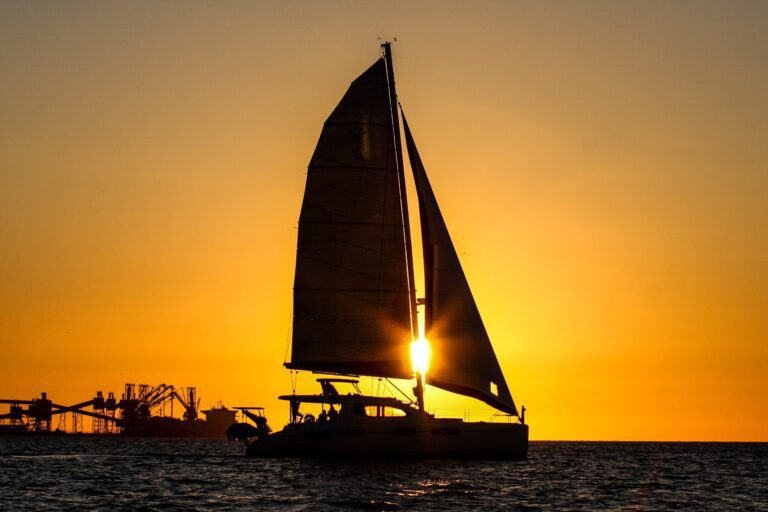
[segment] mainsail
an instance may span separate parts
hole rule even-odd
[[[407,148],[418,195],[423,247],[425,283],[425,334],[431,345],[434,357],[427,375],[427,383],[449,391],[477,398],[507,413],[517,415],[517,410],[496,357],[447,229],[407,123],[403,117]]]
[[[396,148],[400,135],[392,100],[393,92],[388,82],[387,60],[383,57],[354,81],[325,124],[309,166],[306,188],[299,221],[298,246],[294,290],[293,329],[291,359],[286,367],[321,372],[407,378],[412,376],[408,354],[412,334],[412,304],[409,284],[403,211],[401,181]]]

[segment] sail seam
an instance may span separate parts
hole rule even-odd
[[[356,288],[325,288],[303,287],[294,287],[294,291],[323,291],[346,292],[362,292],[371,293],[375,292],[396,293],[401,293],[404,291],[401,289],[378,289]]]
[[[313,169],[338,169],[361,170],[370,170],[383,171],[395,173],[398,170],[386,167],[366,166],[344,166],[340,165],[336,166],[326,165],[313,165],[308,168]]]
[[[400,223],[388,223],[366,222],[340,221],[302,221],[299,223],[306,225],[360,225],[371,226],[394,227],[400,227]]]
[[[326,126],[345,126],[350,125],[357,126],[361,125],[359,121],[327,121],[323,124]],[[366,124],[368,126],[372,126],[389,128],[391,126],[386,123],[380,123],[367,121]]]

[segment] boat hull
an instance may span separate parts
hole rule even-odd
[[[386,418],[367,422],[289,425],[281,431],[253,442],[247,448],[246,455],[252,457],[369,458],[446,458],[514,460],[527,458],[528,440],[528,425],[515,423],[464,422],[460,420],[447,420],[433,419],[414,422]]]

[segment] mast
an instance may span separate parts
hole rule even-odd
[[[411,336],[418,335],[418,322],[417,317],[412,249],[410,224],[406,193],[399,118],[397,107],[397,98],[394,77],[390,42],[385,42],[381,44],[384,55],[387,69],[387,75],[389,87],[390,105],[392,119],[398,177],[401,201],[401,207],[403,219],[408,283],[409,283],[409,299],[411,315]]]
[[[397,106],[397,98],[391,52],[391,43],[387,41],[381,45],[385,60],[388,80],[391,111],[398,177],[400,192],[402,217],[403,217],[407,274],[409,290],[409,300],[411,316],[411,332],[412,340],[418,337],[418,324],[415,283],[410,224],[406,192],[399,118]],[[419,409],[424,411],[423,382],[423,377],[418,371],[416,377],[417,383],[414,389]]]

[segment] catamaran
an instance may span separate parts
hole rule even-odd
[[[514,402],[473,297],[396,94],[390,42],[384,42],[378,60],[353,82],[325,123],[309,166],[299,225],[293,304],[291,355],[286,368],[335,376],[318,379],[322,392],[312,395],[292,394],[279,397],[290,402],[290,421],[280,432],[266,433],[249,443],[246,455],[258,457],[451,457],[517,459],[527,457],[528,427]],[[473,422],[450,418],[437,418],[424,407],[425,384],[484,401],[508,417],[506,422]],[[425,297],[417,299],[400,127],[400,115],[418,198],[424,266]],[[359,375],[385,379],[416,379],[411,402],[385,396],[365,396],[357,384]],[[323,411],[318,418],[299,412],[302,404],[319,404]],[[418,335],[418,307],[424,307],[424,337]],[[351,392],[339,392],[337,386],[348,386]]]

